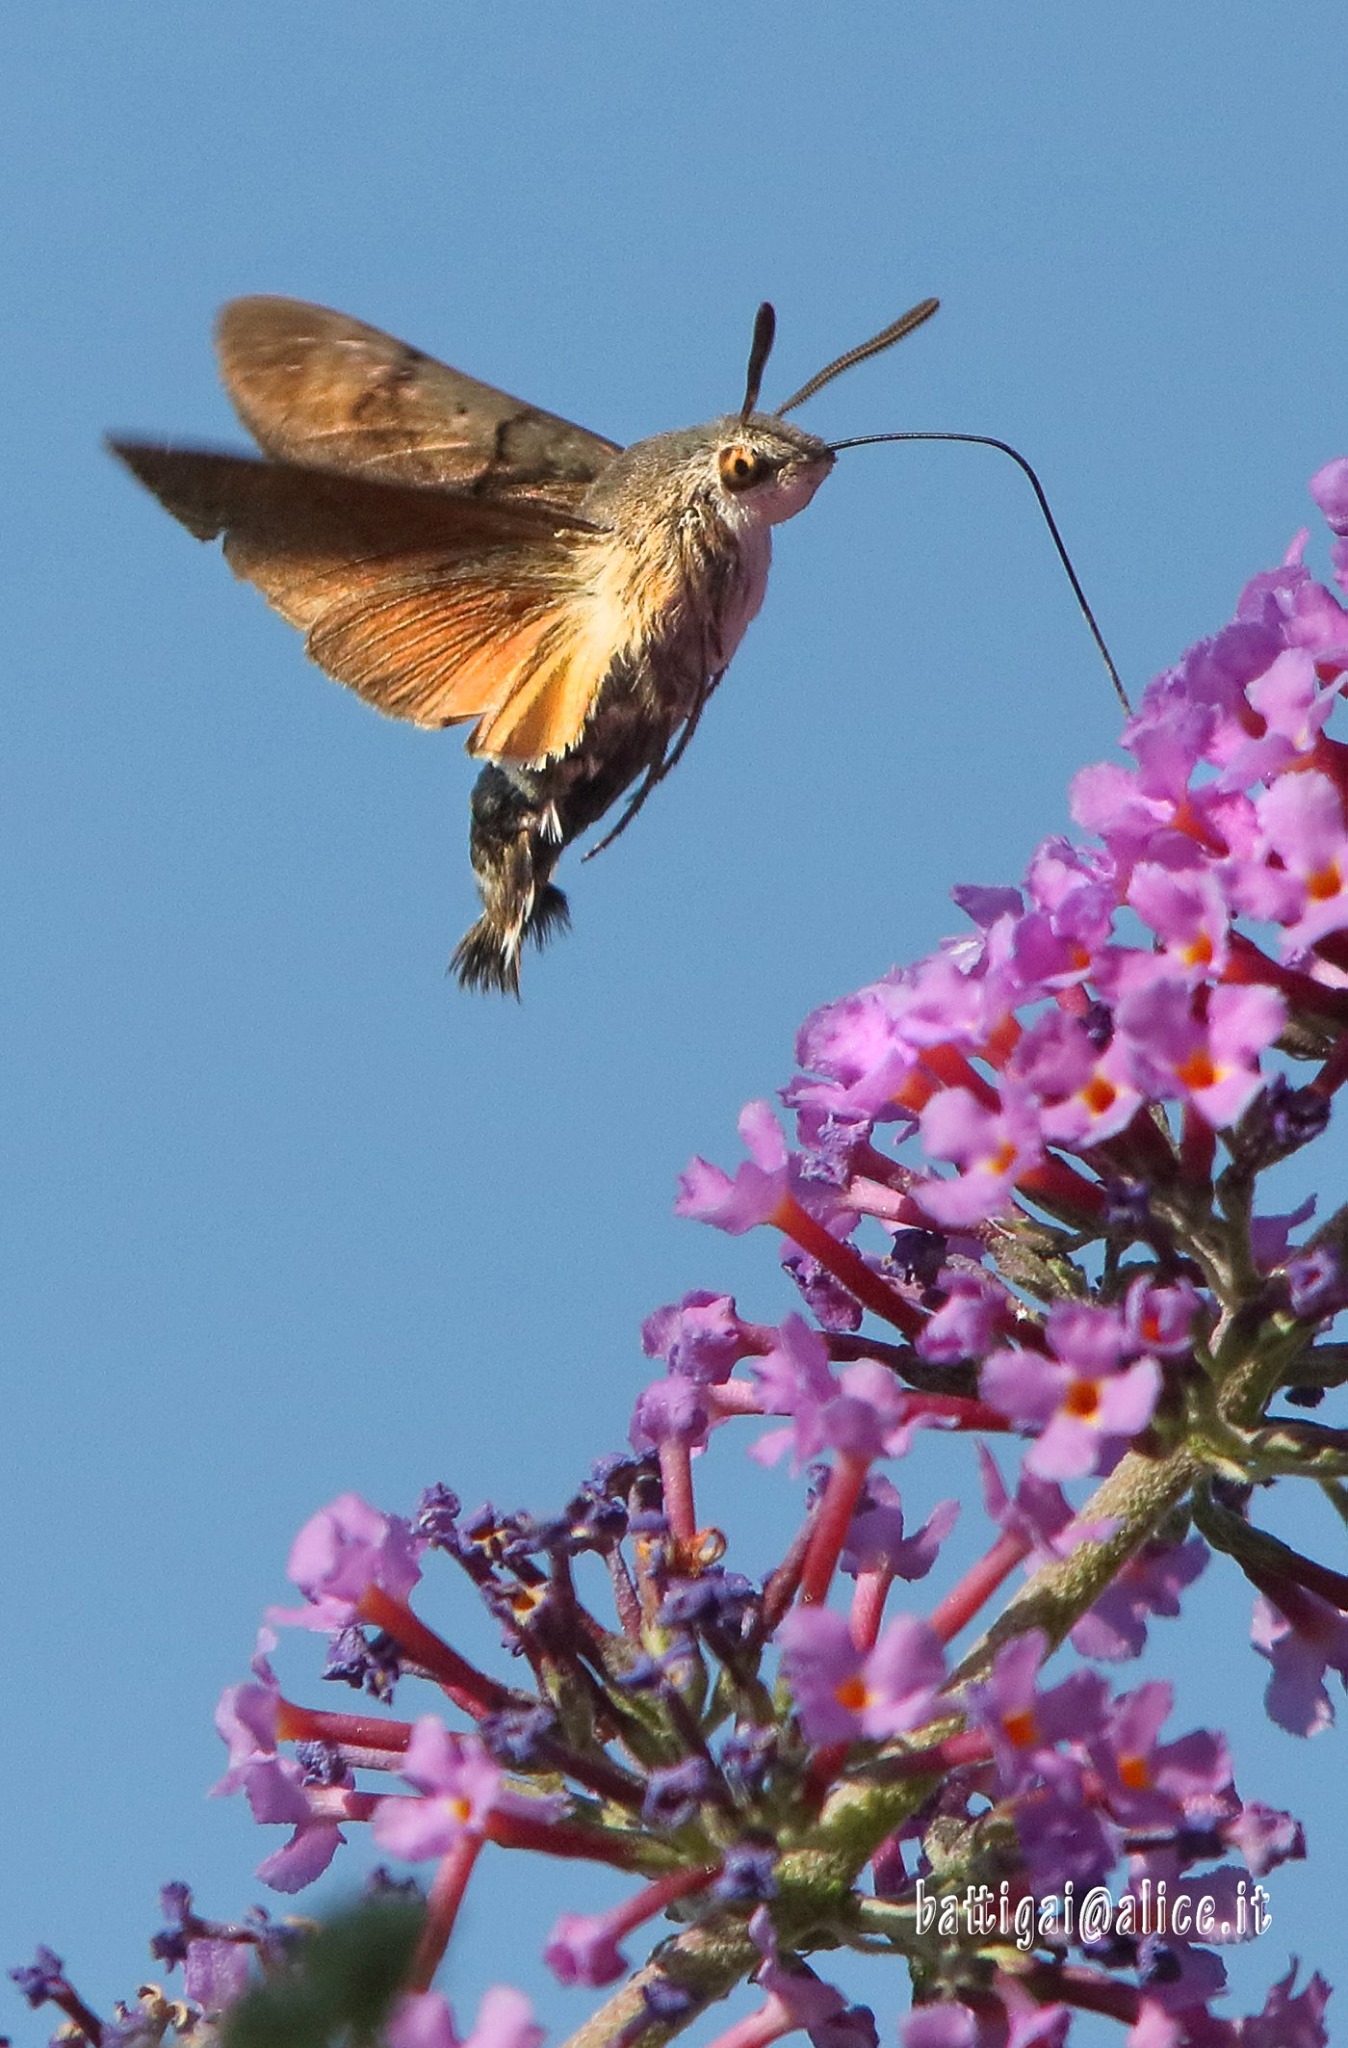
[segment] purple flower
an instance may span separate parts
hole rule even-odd
[[[255,1822],[293,1826],[289,1841],[259,1864],[256,1873],[270,1888],[288,1894],[302,1890],[323,1874],[346,1839],[333,1815],[306,1789],[303,1767],[293,1758],[274,1758],[247,1765],[238,1776]]]
[[[806,1736],[813,1743],[845,1742],[860,1739],[879,1740],[923,1726],[937,1712],[939,1689],[946,1677],[942,1648],[928,1624],[913,1616],[897,1615],[869,1652],[859,1651],[844,1618],[825,1608],[795,1608],[780,1627],[783,1674],[791,1690]]]
[[[1191,987],[1222,971],[1227,959],[1229,916],[1216,875],[1201,867],[1178,869],[1144,861],[1135,868],[1128,889],[1128,901],[1163,944],[1165,965]]]
[[[1003,1785],[1009,1792],[1020,1789],[1045,1768],[1046,1755],[1062,1739],[1084,1744],[1102,1728],[1107,1692],[1102,1680],[1092,1672],[1077,1670],[1048,1692],[1039,1691],[1036,1680],[1048,1646],[1043,1631],[1032,1630],[1003,1644],[997,1653],[988,1681],[969,1687],[969,1716],[989,1732]]]
[[[388,2048],[541,2048],[545,2031],[533,2022],[530,2000],[509,1986],[493,1986],[483,1993],[475,2025],[467,2037],[458,2036],[450,2007],[442,1994],[432,1991],[404,1995],[386,2029]]]
[[[531,2002],[525,1995],[511,1986],[497,1985],[488,1988],[482,1995],[473,2027],[462,2043],[462,2048],[541,2048],[545,2030],[533,2021]]]
[[[711,1419],[707,1398],[700,1384],[689,1378],[672,1375],[647,1386],[636,1401],[628,1438],[639,1453],[652,1450],[667,1442],[686,1443],[699,1449],[706,1445]]]
[[[292,1824],[296,1831],[281,1849],[275,1849],[258,1864],[258,1876],[276,1892],[299,1892],[322,1875],[346,1839],[337,1823],[303,1793],[303,1771],[291,1757],[280,1757],[275,1761],[250,1766],[244,1777],[244,1787],[254,1822]]]
[[[1001,920],[1019,918],[1025,908],[1020,890],[1003,885],[962,884],[951,890],[951,898],[982,931],[988,932]]]
[[[943,2002],[919,2006],[899,2022],[902,2048],[990,2048],[993,2037],[986,2020],[981,2020],[972,2009],[962,2004]]]
[[[1023,1471],[1014,1496],[1008,1495],[995,1461],[983,1443],[976,1445],[983,1501],[987,1514],[1005,1533],[1014,1535],[1030,1545],[1030,1555],[1037,1563],[1056,1559],[1066,1553],[1060,1539],[1074,1519],[1072,1509],[1059,1485]],[[1073,1540],[1066,1547],[1070,1550],[1089,1533],[1085,1524],[1073,1532]]]
[[[1247,986],[1220,985],[1209,992],[1205,1016],[1200,1015],[1189,988],[1161,966],[1123,994],[1116,1008],[1116,1023],[1129,1042],[1136,1084],[1158,1100],[1174,1096],[1192,1104],[1213,1128],[1225,1129],[1240,1117],[1262,1085],[1257,1059],[1278,1037],[1286,1024],[1287,1006],[1281,994],[1257,983]]]
[[[642,1817],[647,1827],[663,1833],[678,1829],[696,1816],[701,1804],[712,1792],[715,1780],[714,1768],[706,1758],[695,1753],[672,1765],[652,1769],[649,1773],[642,1808]]]
[[[1334,1722],[1334,1710],[1322,1679],[1326,1668],[1332,1666],[1348,1683],[1348,1619],[1321,1597],[1297,1587],[1294,1621],[1261,1592],[1255,1599],[1252,1627],[1253,1647],[1273,1666],[1264,1701],[1271,1719],[1291,1733],[1307,1736],[1318,1733]]]
[[[952,1499],[939,1503],[923,1526],[911,1535],[904,1534],[904,1519],[900,1495],[889,1479],[874,1474],[868,1480],[863,1500],[853,1517],[841,1559],[842,1568],[850,1574],[883,1571],[910,1582],[926,1577],[935,1563],[940,1545],[951,1531],[959,1514],[959,1502]]]
[[[416,1722],[401,1771],[421,1797],[391,1795],[378,1801],[373,1820],[373,1836],[382,1849],[412,1861],[445,1854],[465,1837],[484,1838],[492,1813],[503,1810],[547,1821],[565,1810],[565,1797],[534,1798],[513,1791],[480,1739],[451,1732],[433,1715]]]
[[[721,1871],[711,1887],[712,1896],[724,1904],[740,1906],[770,1901],[777,1895],[778,1887],[775,1873],[778,1853],[774,1845],[746,1841],[731,1845],[724,1854]]]
[[[772,1350],[751,1362],[763,1413],[790,1416],[790,1428],[768,1432],[755,1443],[750,1454],[760,1463],[773,1464],[789,1449],[796,1473],[824,1450],[833,1449],[864,1460],[904,1453],[914,1428],[936,1424],[944,1419],[917,1408],[888,1368],[874,1360],[859,1360],[834,1375],[824,1337],[795,1314],[785,1317]]]
[[[1043,1146],[1034,1103],[1025,1091],[1008,1080],[998,1109],[985,1108],[967,1088],[943,1089],[929,1102],[920,1119],[923,1146],[931,1157],[955,1164],[960,1169],[955,1179],[928,1179],[915,1191],[922,1206],[937,1224],[956,1229],[997,1215],[1006,1207],[1018,1177],[1042,1162]]]
[[[1191,673],[1182,681],[1173,674],[1149,686],[1140,711],[1125,728],[1125,743],[1138,762],[1136,770],[1098,763],[1079,772],[1071,785],[1071,812],[1076,823],[1100,835],[1115,865],[1121,888],[1138,860],[1172,857],[1178,862],[1188,857],[1190,841],[1179,822],[1194,800],[1206,801],[1189,788],[1189,779],[1210,738],[1214,722],[1212,708],[1193,699],[1194,668],[1206,661],[1210,675],[1215,673],[1216,642],[1201,643],[1184,659]],[[1277,648],[1269,634],[1263,642],[1269,659]]]
[[[1081,1021],[1054,1008],[1035,1020],[1017,1047],[1009,1070],[1039,1101],[1042,1133],[1054,1143],[1076,1148],[1105,1141],[1127,1128],[1143,1098],[1133,1080],[1127,1043],[1113,1035],[1102,1050]]]
[[[782,1260],[782,1268],[796,1284],[807,1308],[822,1328],[832,1331],[851,1332],[859,1328],[863,1317],[861,1306],[849,1291],[811,1255],[793,1248]]]
[[[1245,899],[1252,913],[1270,916],[1285,927],[1280,945],[1284,959],[1299,959],[1319,938],[1348,924],[1348,841],[1340,796],[1332,781],[1317,771],[1281,776],[1256,802],[1263,845],[1281,864],[1268,883],[1268,894],[1258,904]]]
[[[1195,1322],[1203,1305],[1203,1298],[1187,1280],[1159,1287],[1144,1277],[1131,1284],[1125,1297],[1124,1321],[1133,1350],[1165,1357],[1185,1356],[1191,1349]]]
[[[1308,1320],[1317,1320],[1332,1316],[1348,1303],[1348,1289],[1339,1256],[1331,1243],[1314,1246],[1286,1262],[1289,1304],[1297,1317]]]
[[[1033,1889],[1039,1895],[1063,1895],[1069,1882],[1080,1891],[1102,1882],[1118,1859],[1118,1832],[1110,1828],[1097,1804],[1087,1795],[1084,1771],[1074,1759],[1046,1749],[1038,1754],[1038,1770],[1029,1774],[1026,1790],[1014,1807],[1016,1832]]]
[[[935,2003],[917,2007],[899,2023],[902,2048],[1061,2048],[1067,2038],[1071,2017],[1070,2008],[1057,2004],[1046,2006],[1017,1993],[1013,1984],[1004,1979],[999,1986],[1008,2001],[1004,2011],[975,2010],[961,2003]],[[1011,2011],[1011,2000],[1015,1998],[1018,2010]]]
[[[277,1720],[280,1704],[279,1685],[264,1659],[265,1676],[258,1681],[227,1688],[219,1701],[214,1718],[217,1731],[228,1747],[230,1769],[212,1790],[215,1795],[225,1795],[237,1789],[239,1769],[261,1757],[275,1755],[277,1741]]]
[[[1317,675],[1327,680],[1341,675],[1348,652],[1348,615],[1329,590],[1316,581],[1304,565],[1303,558],[1309,531],[1303,528],[1289,547],[1279,568],[1251,578],[1238,600],[1237,617],[1257,620],[1272,630],[1286,646],[1304,648],[1314,654]],[[1317,478],[1310,481],[1313,493]]]
[[[36,1947],[34,1964],[14,1967],[8,1973],[29,2006],[34,2010],[64,1994],[67,1988],[63,1959],[48,1946],[41,1944]]]
[[[919,1356],[931,1363],[946,1364],[984,1356],[995,1338],[1011,1325],[1011,1306],[1004,1288],[983,1272],[945,1269],[940,1280],[946,1299],[930,1316],[915,1342]]]
[[[1326,521],[1337,535],[1348,534],[1348,457],[1341,457],[1326,463],[1310,479],[1309,490]]]
[[[613,1983],[626,1974],[628,1963],[619,1946],[614,1914],[581,1915],[567,1912],[559,1915],[544,1947],[544,1961],[561,1984],[597,1988]]]
[[[1340,587],[1348,588],[1348,516],[1348,458],[1339,458],[1323,466],[1310,480],[1310,491],[1331,529],[1339,537],[1331,550]]]
[[[1250,1224],[1250,1246],[1256,1265],[1261,1272],[1269,1273],[1282,1266],[1289,1256],[1291,1231],[1298,1229],[1314,1216],[1317,1204],[1315,1196],[1309,1196],[1294,1210],[1283,1214],[1252,1217]]]
[[[1081,985],[1109,940],[1117,901],[1111,862],[1102,854],[1075,847],[1058,835],[1043,842],[1032,858],[1025,881],[1031,907],[1016,923],[1012,936],[1012,968],[1024,997]]]
[[[822,1418],[839,1393],[824,1337],[796,1314],[785,1317],[771,1351],[752,1361],[751,1369],[757,1385],[762,1412],[793,1417],[793,1426],[790,1430],[772,1432],[758,1442],[755,1451],[761,1462],[773,1462],[790,1446],[793,1457],[793,1470],[799,1471],[824,1445],[827,1439]]]
[[[1199,1730],[1175,1742],[1158,1746],[1157,1737],[1174,1701],[1171,1686],[1155,1680],[1119,1697],[1108,1710],[1103,1728],[1091,1742],[1091,1756],[1105,1783],[1110,1810],[1121,1824],[1134,1828],[1211,1824],[1239,1810],[1231,1782],[1230,1757],[1223,1737]]]
[[[820,1978],[806,1966],[788,1967],[779,1957],[775,1931],[767,1908],[760,1905],[749,1918],[749,1933],[764,1959],[754,1974],[754,1981],[766,1990],[788,2024],[779,2030],[806,2029],[817,2048],[864,2048],[864,2038],[851,2040],[851,2029],[835,2037],[832,2030],[840,2022],[845,2022],[853,2015],[840,1991]]]
[[[700,1157],[694,1157],[680,1178],[674,1213],[703,1221],[732,1234],[741,1234],[757,1225],[771,1222],[783,1198],[790,1192],[790,1157],[783,1134],[769,1104],[758,1100],[744,1107],[737,1126],[751,1158],[739,1166],[733,1178]]]
[[[697,1291],[685,1295],[680,1302],[657,1310],[643,1322],[641,1338],[645,1355],[665,1359],[672,1373],[706,1384],[722,1384],[730,1375],[736,1363],[754,1348],[746,1339],[749,1328],[739,1319],[733,1297]]]
[[[1014,992],[1009,972],[997,970],[995,948],[985,940],[946,941],[940,950],[899,973],[890,985],[896,1017],[906,1040],[916,1048],[952,1043],[975,1049],[984,1043],[1010,1007]]]
[[[326,1631],[338,1630],[357,1620],[360,1598],[372,1584],[403,1601],[421,1576],[419,1560],[427,1539],[414,1536],[406,1519],[380,1513],[354,1493],[344,1494],[313,1516],[296,1536],[287,1564],[287,1574],[311,1603],[302,1609],[268,1608],[268,1621]]]
[[[1335,691],[1321,688],[1315,661],[1307,645],[1295,645],[1276,656],[1266,671],[1249,685],[1246,698],[1263,723],[1263,730],[1254,736],[1238,721],[1233,721],[1212,753],[1224,763],[1219,785],[1228,790],[1245,790],[1261,782],[1271,782],[1310,753],[1334,703]],[[1259,593],[1247,591],[1241,600],[1259,604]],[[1304,629],[1309,621],[1304,612],[1298,623]],[[1280,595],[1287,594],[1288,586],[1284,576]],[[1298,596],[1304,592],[1305,574]]]
[[[1328,2048],[1329,2036],[1322,2022],[1331,1988],[1318,1974],[1313,1975],[1301,1992],[1293,1995],[1291,1988],[1298,1971],[1295,1960],[1285,1977],[1272,1987],[1261,2013],[1243,2024],[1239,2048]]]
[[[1199,1576],[1208,1563],[1209,1551],[1202,1538],[1195,1537],[1179,1545],[1153,1543],[1146,1545],[1120,1568],[1108,1588],[1069,1633],[1072,1645],[1082,1655],[1108,1661],[1117,1661],[1138,1656],[1146,1643],[1146,1620],[1149,1615],[1172,1617],[1179,1615],[1181,1592]]]
[[[984,1363],[979,1383],[983,1398],[1014,1421],[1042,1431],[1026,1456],[1026,1469],[1041,1478],[1063,1479],[1111,1469],[1128,1440],[1149,1423],[1161,1389],[1160,1366],[1148,1356],[1123,1369],[1119,1362],[1129,1343],[1126,1328],[1116,1311],[1069,1303],[1055,1308],[1047,1320],[1047,1334],[1056,1356],[1009,1348],[994,1353]]]
[[[189,1941],[184,1966],[184,1994],[208,2015],[221,2015],[246,1993],[250,1984],[252,1945],[234,1940],[202,1938]]]
[[[388,2023],[386,2031],[388,2048],[460,2048],[449,2004],[440,1992],[404,1993]]]
[[[1305,1830],[1291,1815],[1256,1801],[1244,1803],[1240,1814],[1223,1826],[1222,1835],[1225,1841],[1239,1850],[1252,1874],[1260,1878],[1284,1861],[1305,1859]]]
[[[796,1058],[803,1073],[783,1095],[788,1105],[802,1116],[802,1137],[815,1134],[826,1120],[865,1135],[875,1120],[892,1120],[903,1114],[894,1098],[918,1060],[917,1050],[900,1027],[901,1000],[894,982],[881,982],[817,1009],[802,1024],[796,1041]]]

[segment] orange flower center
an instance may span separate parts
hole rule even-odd
[[[1217,1071],[1208,1052],[1201,1050],[1191,1055],[1177,1070],[1178,1077],[1185,1086],[1195,1091],[1212,1086],[1217,1079]]]
[[[1098,1382],[1085,1378],[1075,1378],[1068,1388],[1064,1404],[1067,1413],[1079,1419],[1088,1420],[1095,1416],[1100,1406],[1100,1394]]]
[[[1331,862],[1307,877],[1307,894],[1314,901],[1324,901],[1340,893],[1343,885],[1341,875],[1336,863]]]
[[[835,1690],[835,1697],[840,1705],[851,1711],[858,1712],[864,1708],[868,1699],[868,1691],[864,1681],[860,1674],[855,1674],[842,1682]]]
[[[1033,1710],[1027,1708],[1004,1715],[1002,1724],[1008,1739],[1018,1748],[1030,1747],[1037,1740],[1038,1730]]]
[[[1083,1091],[1083,1098],[1088,1108],[1095,1114],[1102,1114],[1112,1108],[1118,1097],[1118,1091],[1112,1083],[1104,1077],[1096,1074],[1088,1083]]]
[[[1152,1783],[1152,1776],[1147,1758],[1143,1755],[1136,1754],[1119,1757],[1119,1775],[1121,1783],[1130,1790],[1141,1791],[1149,1789]]]

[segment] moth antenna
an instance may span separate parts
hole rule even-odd
[[[939,308],[939,299],[930,298],[922,301],[869,340],[849,350],[832,361],[812,377],[784,403],[777,408],[776,417],[782,417],[817,393],[821,388],[848,369],[886,349],[912,332],[932,316]]]
[[[902,441],[951,442],[988,447],[1009,457],[1029,480],[1045,522],[1080,609],[1102,659],[1114,690],[1126,714],[1132,717],[1133,708],[1060,533],[1045,492],[1031,464],[1018,450],[1000,439],[976,434],[941,431],[910,431],[852,437],[829,445],[833,453],[864,445]]]
[[[776,326],[775,310],[770,302],[762,302],[756,314],[747,368],[745,395],[739,418],[746,422],[757,407],[763,375],[774,343]]]

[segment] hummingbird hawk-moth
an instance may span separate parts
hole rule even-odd
[[[488,386],[345,314],[287,298],[254,295],[225,306],[215,332],[224,387],[262,457],[121,439],[110,444],[141,482],[200,540],[222,537],[229,565],[304,635],[309,656],[382,712],[429,728],[472,722],[466,750],[484,764],[471,796],[470,855],[483,910],[451,961],[464,987],[518,992],[521,947],[544,942],[568,923],[567,899],[552,879],[562,851],[633,791],[606,844],[622,830],[680,757],[764,595],[773,527],[805,508],[834,463],[836,449],[783,417],[843,369],[901,338],[938,309],[932,298],[821,371],[772,415],[755,409],[775,326],[771,306],[759,308],[742,407],[706,425],[644,439],[626,448]]]

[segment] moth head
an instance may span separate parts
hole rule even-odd
[[[582,506],[587,517],[633,531],[653,520],[676,529],[693,509],[707,514],[735,534],[787,520],[806,506],[837,458],[822,440],[770,415],[728,415],[701,427],[678,430],[629,445],[596,480]]]
[[[768,415],[751,414],[717,422],[710,452],[710,490],[730,525],[776,524],[793,516],[807,505],[837,459],[825,443],[817,437]]]

